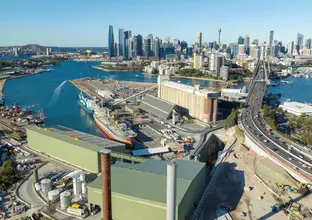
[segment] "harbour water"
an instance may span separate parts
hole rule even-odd
[[[289,99],[292,101],[312,103],[312,95],[311,91],[312,85],[312,78],[298,78],[290,77],[286,80],[292,82],[292,84],[286,84],[279,86],[273,87],[269,87],[269,92],[276,93],[280,93],[281,95],[281,101],[285,101],[285,100]]]
[[[85,132],[97,135],[104,135],[96,126],[91,116],[84,112],[77,103],[76,97],[79,92],[68,80],[75,79],[82,77],[89,77],[89,74],[84,62],[65,61],[60,64],[52,67],[53,71],[47,72],[12,80],[7,81],[3,92],[6,97],[6,104],[11,108],[16,101],[22,108],[30,105],[37,104],[43,109],[46,119],[47,126],[61,125]],[[157,81],[156,77],[137,72],[106,72],[92,68],[91,66],[101,64],[98,62],[88,62],[91,77],[114,80],[134,81],[145,82],[156,82]],[[200,84],[205,87],[210,86],[218,86],[218,82],[211,82],[203,80],[193,80],[182,78],[174,78],[173,80],[188,84]],[[68,81],[64,83],[65,79]]]

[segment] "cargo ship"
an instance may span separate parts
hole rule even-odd
[[[105,108],[96,108],[93,115],[96,124],[104,133],[109,139],[126,144],[127,146],[132,147],[133,145],[133,140],[137,135],[134,131],[130,129],[129,125],[126,124],[128,123],[122,122],[124,123],[115,124],[111,121],[110,120],[109,109]]]
[[[79,95],[78,93],[77,100],[78,103],[87,113],[92,114],[94,113],[94,111],[97,101],[95,100],[90,99],[82,93],[82,90]]]

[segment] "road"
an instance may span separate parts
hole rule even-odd
[[[277,135],[273,132],[267,132],[268,125],[265,122],[261,114],[260,109],[262,105],[263,97],[266,91],[266,84],[263,63],[260,59],[254,73],[254,78],[243,110],[239,117],[239,121],[247,134],[252,137],[263,150],[273,157],[282,162],[282,163],[301,176],[309,182],[312,182],[312,156],[309,152],[305,152],[296,145],[293,144],[289,141],[284,139]]]

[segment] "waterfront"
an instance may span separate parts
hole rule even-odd
[[[88,115],[81,109],[77,103],[76,98],[79,91],[69,82],[64,83],[62,87],[59,86],[66,80],[76,79],[82,77],[89,77],[89,74],[84,62],[65,61],[60,64],[53,67],[53,71],[47,72],[12,80],[7,81],[3,92],[6,97],[6,103],[10,108],[16,102],[18,102],[22,108],[34,104],[38,104],[43,110],[45,114],[47,126],[61,125],[92,134],[98,135],[102,135],[102,133],[95,125],[92,116]],[[92,65],[96,64],[94,61],[88,64],[91,77],[97,78],[128,81],[149,82],[155,83],[158,78],[138,72],[115,72],[111,73],[91,68]],[[212,82],[204,80],[197,80],[174,78],[173,80],[188,84],[200,84],[205,87],[209,86],[214,87],[219,86],[218,82]]]
[[[312,93],[308,92],[311,90],[312,86],[312,78],[300,78],[290,77],[286,80],[292,82],[292,84],[286,84],[279,86],[273,87],[269,87],[269,92],[276,93],[281,93],[281,101],[286,101],[284,100],[289,99],[292,101],[312,103]]]

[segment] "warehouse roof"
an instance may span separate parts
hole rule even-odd
[[[283,109],[295,115],[302,115],[300,114],[312,115],[312,106],[311,106],[307,104],[296,102],[285,102],[279,106]]]
[[[183,91],[194,94],[201,96],[208,97],[215,97],[219,96],[219,92],[205,89],[200,89],[198,85],[196,86],[188,85],[171,81],[165,81],[161,83],[163,84],[162,85],[166,86]]]
[[[148,94],[146,94],[140,105],[140,108],[145,111],[151,113],[155,114],[160,117],[167,120],[168,119],[169,119],[171,113],[175,106],[175,104],[169,102],[158,98]]]
[[[166,181],[167,163],[163,161],[159,161],[150,159],[146,159],[143,163],[138,164],[120,163],[113,164],[111,168],[112,192],[144,199],[161,203],[166,203],[166,187],[159,187],[162,186],[166,186]],[[193,180],[206,165],[203,163],[177,159],[175,161],[177,165],[177,205],[179,204],[187,191],[189,186]],[[88,185],[88,187],[99,189],[102,189],[101,175],[96,180]]]
[[[148,148],[136,150],[134,150],[130,153],[134,156],[138,156],[149,155],[163,153],[169,152],[169,148],[167,147],[157,147],[153,148]]]
[[[79,147],[86,148],[90,150],[98,152],[104,148],[111,148],[124,146],[124,144],[110,140],[105,138],[92,135],[75,130],[61,126],[57,126],[52,128],[42,128],[34,126],[27,126],[27,129],[45,135],[61,140],[68,143],[73,144]]]

